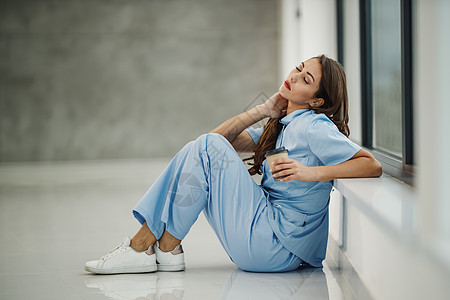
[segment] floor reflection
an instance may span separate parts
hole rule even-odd
[[[184,291],[184,282],[185,272],[170,272],[172,273],[156,272],[158,273],[146,274],[134,274],[112,275],[94,275],[85,280],[85,285],[89,288],[94,288],[98,289],[106,296],[111,299],[130,300],[179,300],[183,299]]]
[[[220,299],[229,299],[238,300],[243,299],[276,300],[295,299],[299,298],[304,299],[329,299],[326,276],[322,269],[318,268],[303,268],[291,272],[281,273],[252,273],[243,271],[240,269],[235,270],[230,276],[224,288]]]
[[[246,272],[238,268],[230,274],[221,292],[220,299],[231,299],[235,300],[246,299],[270,300],[279,299],[329,299],[327,281],[324,271],[318,268],[306,268],[284,273],[256,273]],[[202,281],[208,281],[209,273],[203,279],[196,275],[189,279],[190,273],[186,272],[158,272],[150,274],[130,274],[106,276],[94,275],[85,280],[85,285],[90,288],[96,288],[110,299],[135,300],[181,300],[186,292],[191,296],[202,295]],[[191,284],[184,284],[188,280]]]

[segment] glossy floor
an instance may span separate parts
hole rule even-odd
[[[0,164],[0,299],[208,299],[350,299],[355,297],[341,289],[339,283],[344,281],[342,273],[326,266],[322,269],[310,268],[287,273],[251,273],[242,271],[230,261],[202,214],[183,242],[186,258],[187,270],[183,272],[118,275],[94,275],[83,271],[84,261],[97,259],[122,241],[124,236],[131,236],[141,227],[131,214],[132,208],[167,164],[167,160],[147,160],[143,161],[120,161]]]

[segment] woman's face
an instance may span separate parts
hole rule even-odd
[[[313,58],[299,64],[301,65],[294,68],[288,75],[285,82],[280,86],[279,91],[282,97],[288,100],[288,105],[287,112],[288,114],[293,111],[304,108],[310,108],[320,104],[319,106],[323,105],[317,102],[318,101],[314,97],[319,88],[322,73],[319,59]]]

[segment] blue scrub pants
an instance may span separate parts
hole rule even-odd
[[[202,135],[197,139],[185,145],[174,157],[167,167],[134,208],[133,213],[137,220],[142,224],[146,221],[148,226],[157,239],[160,239],[165,229],[176,238],[182,241],[202,211],[232,261],[244,270],[258,272],[281,272],[294,270],[301,265],[302,260],[285,249],[275,235],[269,223],[267,205],[271,205],[264,190],[254,182],[241,159],[230,143],[222,135],[212,133]]]

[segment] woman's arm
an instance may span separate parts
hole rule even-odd
[[[375,177],[381,176],[382,172],[381,164],[366,150],[362,149],[355,154],[351,159],[342,163],[335,165],[311,167],[305,166],[293,159],[279,159],[275,160],[273,165],[270,170],[273,174],[274,178],[281,176],[289,176],[280,180],[282,181],[289,181],[295,179],[305,182],[316,181],[327,181],[339,178]]]
[[[265,108],[263,104],[255,107],[249,110],[229,119],[210,132],[213,133],[217,133],[223,136],[231,143],[240,135],[243,130],[257,122],[267,117],[267,113]]]
[[[287,100],[282,97],[279,93],[276,93],[263,104],[256,106],[249,110],[234,117],[229,119],[210,132],[213,133],[217,133],[223,135],[235,148],[238,152],[242,151],[244,152],[253,150],[255,144],[248,133],[243,131],[250,126],[267,117],[277,118],[285,114],[285,108],[287,105]]]
[[[252,138],[248,132],[244,130],[235,138],[235,140],[231,143],[234,149],[239,153],[252,153],[255,151],[256,145]]]
[[[380,163],[375,159],[371,153],[363,149],[355,154],[351,159],[342,163],[335,165],[316,167],[313,170],[316,176],[316,180],[323,181],[331,180],[339,178],[347,178],[370,177],[380,177],[382,174],[382,168]]]

